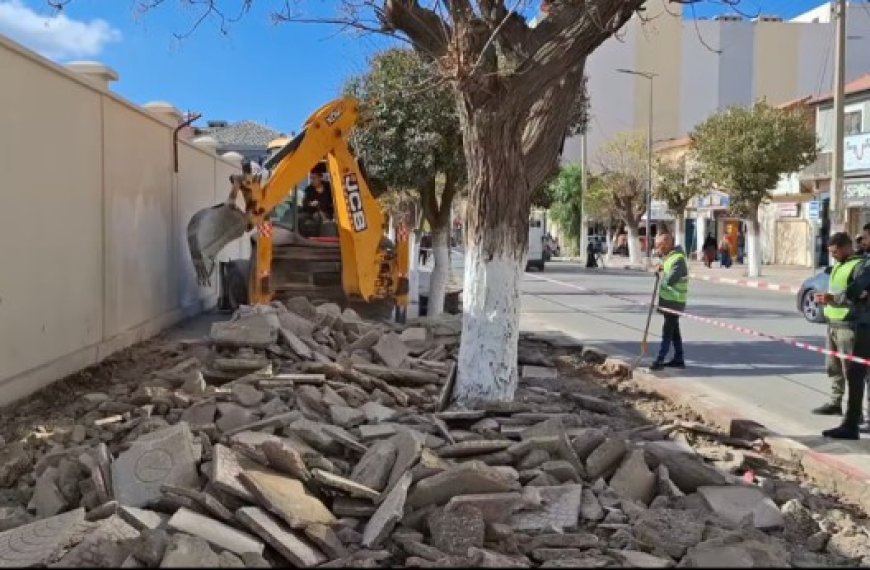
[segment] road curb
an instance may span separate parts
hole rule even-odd
[[[809,478],[825,490],[836,494],[870,510],[870,473],[839,459],[833,455],[815,450],[796,440],[779,434],[756,422],[746,419],[745,413],[731,407],[708,403],[709,394],[697,386],[666,376],[657,376],[642,370],[635,370],[631,377],[643,388],[675,403],[690,408],[707,421],[730,433],[737,427],[740,437],[764,440],[769,446],[772,454],[782,459],[798,463]],[[612,360],[630,366],[626,360],[618,356],[608,356]]]

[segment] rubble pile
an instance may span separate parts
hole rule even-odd
[[[403,327],[362,321],[354,312],[297,298],[270,306],[244,307],[230,321],[215,323],[205,343],[189,343],[172,355],[169,367],[158,367],[139,378],[116,377],[104,392],[86,393],[59,404],[74,422],[34,431],[1,446],[0,463],[0,565],[31,566],[214,567],[406,567],[809,566],[870,561],[870,542],[866,528],[844,511],[822,518],[817,497],[797,483],[769,480],[762,486],[748,483],[722,463],[712,464],[670,432],[648,425],[630,429],[613,429],[624,409],[618,400],[534,385],[559,380],[553,358],[529,344],[520,347],[519,364],[524,379],[514,402],[447,410],[460,329],[458,317],[420,320]],[[33,412],[26,404],[6,411],[3,420]],[[583,358],[597,362],[602,355],[585,350]]]

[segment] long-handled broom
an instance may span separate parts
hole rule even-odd
[[[646,355],[648,351],[648,344],[647,340],[652,314],[656,304],[656,300],[658,292],[658,288],[661,276],[660,272],[656,271],[655,275],[654,286],[652,292],[646,323],[641,344],[641,351],[638,357],[633,362],[630,370],[633,372],[640,362]]]

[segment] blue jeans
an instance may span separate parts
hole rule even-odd
[[[670,350],[672,343],[674,350],[674,360],[681,363],[684,359],[682,340],[679,324],[679,316],[666,313],[664,315],[664,322],[662,330],[662,338],[659,353],[656,360],[660,362],[664,362]]]

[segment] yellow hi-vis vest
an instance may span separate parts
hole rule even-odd
[[[688,296],[688,276],[683,276],[677,283],[672,286],[667,285],[667,277],[672,271],[674,266],[678,260],[686,260],[685,253],[673,251],[666,259],[663,264],[663,276],[660,283],[659,292],[660,298],[666,300],[686,304]]]
[[[842,294],[846,289],[849,284],[850,278],[854,269],[863,259],[860,257],[853,257],[841,263],[836,262],[831,272],[829,281],[828,292],[834,295]],[[843,321],[847,316],[851,307],[834,307],[829,305],[825,305],[823,313],[828,320],[835,321]]]

